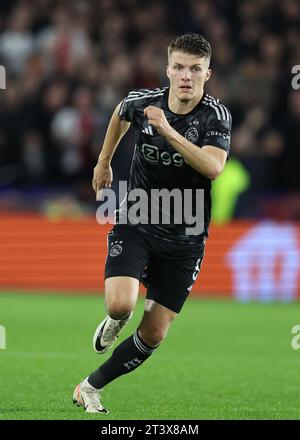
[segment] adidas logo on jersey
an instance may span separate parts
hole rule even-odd
[[[151,125],[148,126],[142,130],[142,132],[153,136],[154,135],[153,130]]]

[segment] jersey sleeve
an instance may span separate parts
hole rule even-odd
[[[122,120],[125,120],[129,122],[134,122],[134,120],[135,114],[139,99],[139,97],[141,94],[140,90],[134,90],[130,92],[129,93],[126,98],[123,99],[119,112],[119,115]]]
[[[202,144],[202,146],[211,145],[222,149],[229,153],[230,148],[230,144],[232,123],[232,119],[230,111],[223,105],[218,108],[211,111],[208,117],[206,126],[206,130]]]

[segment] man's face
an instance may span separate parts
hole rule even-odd
[[[211,71],[209,68],[209,60],[206,58],[197,56],[179,51],[174,51],[169,58],[169,64],[167,67],[167,76],[170,81],[170,91],[182,102],[188,102],[202,95],[204,84],[210,77]]]

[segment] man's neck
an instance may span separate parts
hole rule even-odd
[[[201,95],[199,95],[192,100],[186,101],[181,101],[177,98],[175,94],[170,91],[172,90],[169,91],[168,104],[169,108],[173,113],[180,114],[186,114],[192,111],[198,104],[202,98],[204,92],[203,89]]]

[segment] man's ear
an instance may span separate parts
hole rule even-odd
[[[169,79],[170,76],[169,71],[169,66],[166,66],[166,75]]]
[[[206,81],[208,81],[210,79],[211,73],[211,69],[207,69],[205,80]]]

